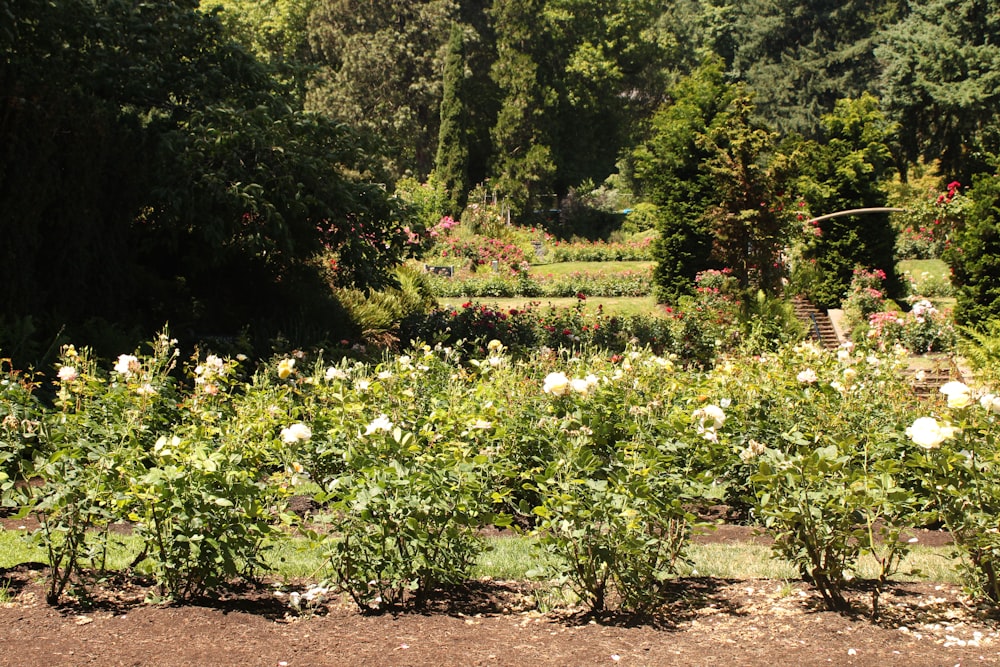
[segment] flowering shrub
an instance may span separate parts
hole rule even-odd
[[[915,446],[910,453],[909,464],[919,471],[922,488],[928,499],[928,520],[941,520],[950,532],[963,560],[963,571],[967,586],[975,596],[1000,603],[1000,534],[996,519],[1000,506],[1000,397],[985,388],[973,389],[959,382],[950,382],[941,388],[947,404],[942,415],[918,417],[905,432]]]
[[[954,288],[951,282],[947,277],[923,271],[915,276],[908,272],[904,272],[903,277],[906,281],[908,293],[913,298],[953,297],[954,293]]]
[[[892,311],[873,313],[869,316],[869,324],[866,335],[867,347],[875,347],[884,351],[900,346],[915,354],[948,351],[953,350],[956,344],[957,337],[950,313],[938,311],[928,300],[919,300],[913,304],[909,312],[901,313]]]
[[[856,330],[862,333],[870,315],[883,310],[886,300],[886,294],[883,287],[886,276],[885,272],[879,269],[871,270],[856,266],[848,292],[842,305],[847,326],[852,332]]]
[[[939,258],[950,243],[950,237],[953,230],[965,220],[971,206],[971,200],[960,192],[961,184],[957,182],[950,182],[943,193],[931,192],[927,197],[908,203],[906,212],[894,214],[894,223],[897,228],[896,255],[898,259],[930,259]]]
[[[774,535],[775,553],[794,562],[831,608],[842,608],[860,556],[873,556],[878,567],[871,608],[908,547],[904,529],[940,520],[948,526],[966,559],[969,587],[987,599],[998,600],[996,515],[1000,510],[998,427],[1000,400],[991,389],[948,383],[936,403],[918,400],[901,371],[905,357],[846,345],[833,352],[805,343],[747,357],[732,348],[708,370],[669,354],[626,344],[618,351],[568,343],[526,355],[501,338],[415,343],[404,355],[384,357],[379,363],[328,362],[299,353],[276,357],[246,378],[238,361],[198,353],[180,370],[174,345],[165,334],[150,349],[103,363],[66,346],[53,373],[54,405],[46,409],[32,396],[38,385],[8,368],[2,409],[19,421],[5,420],[5,444],[30,436],[33,459],[7,468],[40,479],[40,486],[3,486],[5,498],[40,516],[38,538],[49,556],[51,601],[88,585],[101,570],[113,523],[128,521],[146,546],[140,566],[153,574],[164,597],[190,598],[267,568],[267,545],[287,538],[285,500],[305,478],[319,486],[326,524],[310,521],[312,545],[327,557],[320,588],[347,593],[366,612],[420,603],[436,585],[464,581],[480,549],[479,528],[513,522],[531,528],[546,557],[536,574],[569,584],[589,608],[646,611],[663,602],[664,586],[683,561],[696,506],[726,501],[760,522]],[[587,331],[595,347],[615,324],[573,309],[568,315],[541,314],[554,340],[565,340]],[[468,304],[467,322],[491,323],[500,335],[517,336],[521,318]]]
[[[251,576],[263,566],[262,554],[277,522],[264,508],[278,508],[285,491],[272,483],[283,449],[275,444],[276,427],[261,439],[250,413],[239,407],[253,392],[238,400],[231,392],[236,380],[236,364],[211,355],[190,367],[189,383],[181,388],[172,374],[177,358],[175,343],[164,333],[154,340],[149,354],[121,354],[108,373],[86,351],[64,346],[56,375],[56,411],[43,416],[38,430],[40,451],[25,472],[41,480],[40,486],[25,485],[21,499],[41,520],[36,536],[48,554],[51,573],[48,600],[54,604],[70,584],[83,591],[89,576],[102,570],[112,523],[130,521],[145,545],[141,558],[151,569],[162,596],[184,600],[224,585],[236,576]]]
[[[602,241],[586,242],[576,242],[554,241],[550,253],[552,262],[575,262],[628,261],[652,260],[652,235],[636,241],[622,242],[606,242]]]
[[[495,261],[498,267],[508,271],[518,271],[527,264],[525,252],[521,247],[503,239],[486,237],[475,237],[471,239],[462,239],[452,236],[448,236],[438,242],[434,249],[434,253],[445,261],[452,259],[457,259],[468,262],[469,267],[473,270],[482,265],[492,265]]]

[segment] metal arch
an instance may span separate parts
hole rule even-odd
[[[808,224],[828,219],[850,215],[874,213],[897,212],[907,212],[909,209],[889,207],[872,207],[870,208],[865,208],[845,210],[812,218],[805,223]]]

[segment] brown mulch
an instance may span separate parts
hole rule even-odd
[[[330,597],[308,615],[295,615],[272,587],[263,586],[184,606],[145,604],[146,589],[138,582],[116,582],[113,593],[99,594],[84,605],[75,600],[56,608],[44,603],[44,569],[25,563],[0,572],[0,587],[11,601],[0,604],[0,664],[27,667],[57,665],[258,665],[270,666],[389,665],[910,665],[918,666],[1000,664],[1000,620],[987,609],[972,605],[956,586],[921,583],[893,584],[883,596],[881,620],[869,621],[870,595],[862,590],[851,592],[856,614],[840,614],[821,610],[818,596],[803,583],[765,580],[736,581],[691,577],[676,581],[675,595],[657,617],[640,619],[611,615],[597,617],[570,610],[539,612],[538,601],[545,598],[524,582],[479,581],[441,594],[422,610],[374,616],[361,614],[343,598]],[[768,537],[744,526],[724,525],[695,539],[708,542],[767,541]],[[946,543],[946,533],[923,530],[914,533],[923,544]],[[20,529],[25,520],[2,519],[5,529]]]

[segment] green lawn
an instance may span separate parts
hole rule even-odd
[[[770,546],[745,542],[691,544],[689,552],[691,563],[681,567],[681,574],[741,579],[798,579],[798,572],[785,560],[772,558]],[[472,576],[520,580],[526,579],[528,571],[537,565],[538,556],[532,547],[534,539],[526,536],[489,537],[487,551],[480,556]],[[903,563],[894,580],[918,580],[954,583],[960,581],[955,570],[956,562],[950,552],[950,547],[924,547],[917,544]],[[304,539],[295,538],[280,544],[268,557],[275,569],[276,578],[299,579],[317,579],[322,577],[326,563],[319,552],[310,548]],[[21,531],[0,531],[0,569],[26,562],[45,562],[45,553],[40,547],[30,544]],[[137,536],[124,536],[115,540],[109,552],[107,565],[111,571],[125,569],[140,551],[141,543]],[[874,577],[878,573],[871,558],[861,558],[861,576]]]
[[[584,311],[588,313],[596,313],[599,306],[603,306],[603,310],[605,314],[622,316],[648,314],[664,315],[663,307],[657,305],[652,295],[645,297],[588,297],[584,303]],[[577,303],[577,299],[572,297],[558,298],[529,297],[497,298],[482,297],[470,300],[476,303],[493,306],[499,309],[507,310],[512,309],[522,309],[533,302],[543,309],[550,305],[560,308],[574,307]],[[446,299],[442,298],[438,300],[442,306],[449,305],[455,306],[469,300],[458,298]]]
[[[655,262],[649,261],[610,261],[606,262],[562,262],[532,265],[528,273],[535,277],[560,276],[578,273],[605,274],[632,272],[643,272],[648,271],[654,266]]]

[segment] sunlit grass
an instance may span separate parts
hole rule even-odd
[[[897,269],[900,274],[905,273],[909,273],[912,277],[919,282],[921,276],[926,272],[928,278],[946,279],[950,281],[950,270],[947,264],[943,260],[937,259],[911,259],[907,260],[900,260],[897,264]]]
[[[747,542],[725,542],[727,543],[691,544],[687,553],[692,564],[682,564],[678,571],[681,576],[698,576],[740,580],[749,579],[798,580],[798,570],[789,562],[773,556],[769,545]],[[527,573],[537,566],[539,557],[533,546],[534,540],[527,536],[486,537],[488,548],[481,555],[472,573],[473,578],[489,578],[501,580],[528,580]],[[271,576],[283,580],[320,580],[328,574],[322,552],[312,547],[305,538],[296,537],[279,542],[266,552],[265,557],[271,568]],[[943,583],[959,583],[956,567],[958,563],[950,547],[928,547],[915,545],[892,580],[897,581],[929,581]],[[22,531],[0,531],[0,569],[7,569],[21,563],[45,561],[45,551],[30,541]],[[107,556],[106,569],[113,571],[125,569],[141,551],[141,542],[136,535],[113,535]],[[858,576],[862,578],[875,578],[878,573],[874,560],[868,556],[861,558]]]
[[[537,278],[543,278],[548,275],[555,276],[562,276],[580,273],[606,275],[629,272],[636,273],[650,271],[655,263],[651,261],[606,261],[602,262],[560,262],[532,265],[528,273]]]
[[[584,302],[584,312],[594,314],[599,311],[599,306],[603,307],[602,312],[607,315],[627,316],[632,315],[665,315],[663,308],[657,304],[652,295],[643,297],[588,297]],[[515,309],[523,309],[534,303],[538,309],[552,306],[558,308],[571,308],[577,306],[578,300],[572,297],[558,298],[531,297],[497,298],[482,297],[484,298],[467,299],[457,298],[439,300],[442,305],[448,304],[455,306],[470,300],[474,302],[504,310]]]

